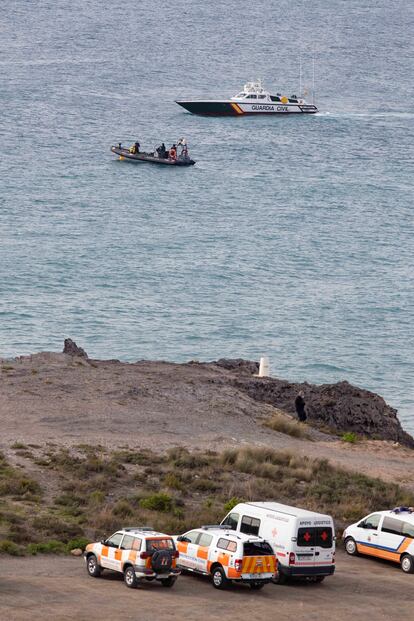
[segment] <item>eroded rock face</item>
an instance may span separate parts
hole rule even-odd
[[[64,346],[63,353],[68,355],[81,357],[87,359],[88,357],[87,352],[86,354],[85,350],[78,346],[77,345],[72,339],[69,338],[64,340]]]
[[[227,370],[234,371],[241,374],[245,374],[252,375],[259,372],[259,363],[252,361],[241,359],[232,359],[222,358],[215,362],[214,364],[223,368]]]
[[[340,432],[352,431],[358,434],[374,439],[392,440],[414,448],[414,439],[402,429],[396,410],[388,405],[383,398],[372,392],[354,386],[345,381],[334,384],[317,385],[292,383],[274,378],[263,378],[247,377],[240,369],[245,371],[255,364],[248,361],[235,360],[233,367],[230,360],[226,360],[224,365],[220,359],[217,365],[235,372],[234,385],[248,394],[252,399],[272,405],[295,415],[295,400],[300,391],[303,395],[306,412],[308,419],[322,423]]]

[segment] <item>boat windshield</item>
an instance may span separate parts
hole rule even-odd
[[[245,98],[246,94],[247,93],[242,92],[238,93],[238,94],[234,96],[234,99],[238,99]]]

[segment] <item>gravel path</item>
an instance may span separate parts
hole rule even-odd
[[[206,578],[182,575],[172,589],[165,589],[155,583],[149,583],[136,590],[127,590],[120,575],[108,572],[99,579],[90,578],[86,573],[83,559],[62,557],[0,558],[0,618],[15,621],[41,620],[46,621],[85,620],[116,621],[121,620],[157,621],[164,619],[193,621],[201,617],[206,621],[222,619],[237,619],[241,621],[256,619],[273,619],[277,617],[299,621],[347,621],[351,618],[367,621],[413,621],[412,596],[413,576],[403,574],[397,566],[370,559],[347,557],[342,551],[337,554],[337,573],[319,585],[298,584],[283,586],[267,585],[261,592],[252,592],[245,585],[233,585],[226,591],[215,591]]]

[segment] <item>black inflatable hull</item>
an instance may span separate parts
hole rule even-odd
[[[121,147],[111,146],[111,151],[122,159],[135,162],[146,162],[160,165],[175,166],[193,166],[196,162],[189,158],[181,158],[179,157],[175,160],[154,157],[153,154],[146,153],[144,152],[136,154],[130,152],[129,149]]]

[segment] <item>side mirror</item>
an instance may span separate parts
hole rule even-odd
[[[185,538],[184,537],[180,535],[180,536],[177,537],[177,541],[184,541]]]
[[[358,524],[358,527],[362,528],[366,528],[366,526],[365,522],[362,522]]]
[[[106,545],[107,543],[106,539],[103,539],[99,542],[103,545]]]

